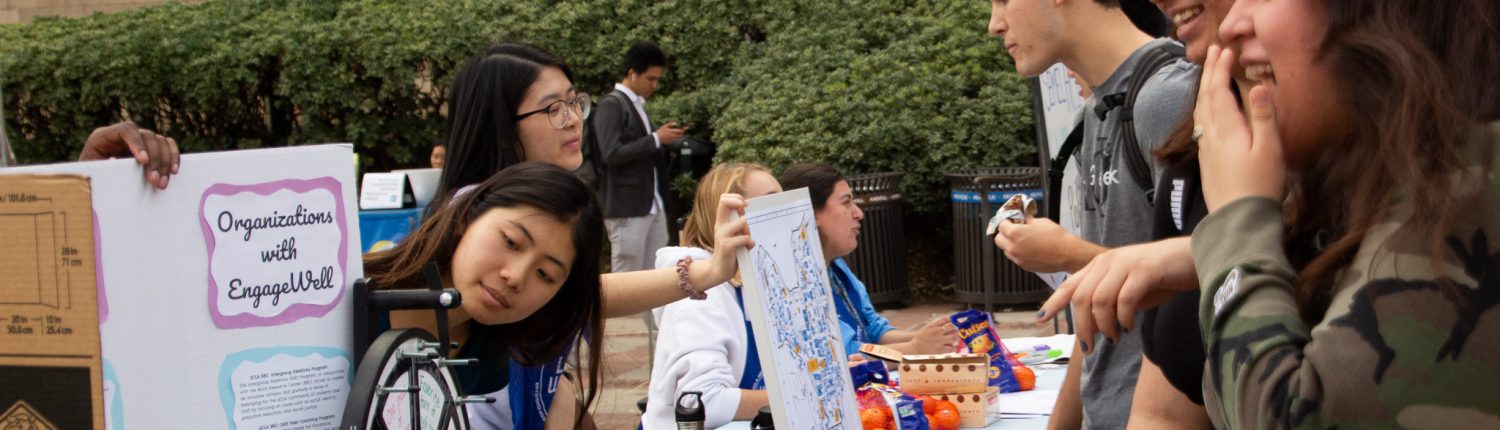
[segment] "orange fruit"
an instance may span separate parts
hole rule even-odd
[[[933,413],[937,410],[937,404],[942,401],[933,397],[927,396],[920,396],[919,398],[923,404],[923,413],[929,415]]]
[[[860,416],[863,430],[882,430],[886,428],[886,423],[889,419],[889,415],[881,408],[871,408],[862,410]]]
[[[1025,391],[1031,390],[1035,387],[1036,379],[1035,373],[1030,368],[1023,366],[1015,366],[1013,370],[1019,386],[1020,390]]]
[[[931,415],[929,419],[929,426],[931,430],[958,430],[960,422],[960,417],[956,410],[945,410],[940,410],[935,414]]]
[[[952,402],[947,400],[938,400],[934,413],[933,411],[934,415],[937,411],[944,411],[942,410],[950,411],[957,416],[959,414],[959,410],[957,406]]]
[[[929,429],[930,430],[936,430],[932,427],[936,421],[936,419],[933,414],[925,414],[925,417],[928,423]]]

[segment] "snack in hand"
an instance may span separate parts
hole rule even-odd
[[[992,235],[996,234],[1000,223],[1006,220],[1023,225],[1028,217],[1034,217],[1037,210],[1036,202],[1026,194],[1015,194],[1003,204],[999,208],[991,219],[986,229],[986,235]]]

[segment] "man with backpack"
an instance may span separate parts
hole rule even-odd
[[[1039,218],[1022,223],[1002,223],[994,241],[1017,265],[1034,272],[1075,272],[1106,249],[1146,241],[1151,238],[1153,189],[1159,169],[1151,156],[1190,109],[1195,90],[1197,69],[1183,59],[1182,47],[1169,40],[1152,38],[1166,33],[1165,17],[1146,0],[993,0],[989,32],[1004,39],[1005,46],[1022,76],[1037,76],[1059,61],[1090,85],[1093,95],[1087,102],[1076,148],[1063,147],[1064,156],[1070,153],[1082,176],[1073,180],[1081,192],[1081,230],[1076,237],[1051,220]],[[1123,333],[1118,342],[1104,341],[1102,335],[1078,341],[1049,427],[1055,429],[1086,428],[1125,428],[1142,355],[1139,335]]]
[[[596,145],[596,158],[588,163],[598,174],[596,187],[601,193],[611,245],[611,268],[614,273],[655,269],[654,257],[656,251],[669,242],[665,202],[671,179],[666,173],[667,162],[662,148],[674,146],[682,137],[686,129],[671,121],[658,128],[653,126],[644,109],[644,103],[654,92],[666,69],[667,58],[660,48],[650,43],[638,43],[626,53],[622,81],[615,85],[615,91],[600,100],[589,121],[589,144]]]

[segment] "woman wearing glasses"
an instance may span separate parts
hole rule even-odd
[[[690,296],[701,297],[704,290],[725,282],[736,272],[735,250],[751,244],[743,221],[718,223],[713,257],[685,265],[682,270],[667,269],[602,275],[599,298],[554,296],[553,301],[566,304],[595,302],[601,304],[591,308],[586,329],[558,326],[588,343],[587,362],[577,368],[587,370],[586,392],[575,401],[553,402],[555,398],[574,399],[573,383],[562,383],[564,362],[570,350],[552,357],[533,357],[525,353],[537,345],[514,345],[497,331],[466,318],[449,319],[455,333],[464,333],[459,357],[480,358],[480,365],[459,374],[465,393],[488,393],[498,401],[489,405],[470,405],[468,414],[477,427],[509,429],[581,428],[584,409],[593,402],[600,384],[600,336],[584,336],[584,331],[601,331],[604,318],[637,314]],[[449,98],[446,146],[448,150],[434,207],[440,207],[505,168],[524,161],[544,162],[572,171],[582,163],[580,148],[582,123],[590,106],[588,95],[574,90],[571,70],[562,59],[538,47],[519,43],[506,43],[490,47],[469,60],[452,85]],[[392,326],[436,328],[430,312],[392,312]],[[726,194],[719,206],[721,212],[742,209],[743,198]],[[603,249],[604,243],[588,244]]]

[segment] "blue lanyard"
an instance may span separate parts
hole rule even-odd
[[[852,301],[846,286],[835,268],[830,265],[829,276],[833,289],[838,295],[844,306],[846,312],[853,318],[856,341],[860,343],[867,343],[866,334],[866,323],[862,315],[855,306]],[[854,353],[846,351],[846,353]]]
[[[748,350],[744,370],[738,388],[750,390],[764,390],[765,386],[761,364],[758,355],[758,351],[750,321],[745,313],[742,288],[734,288],[737,301],[744,316],[745,331],[748,345]]]

